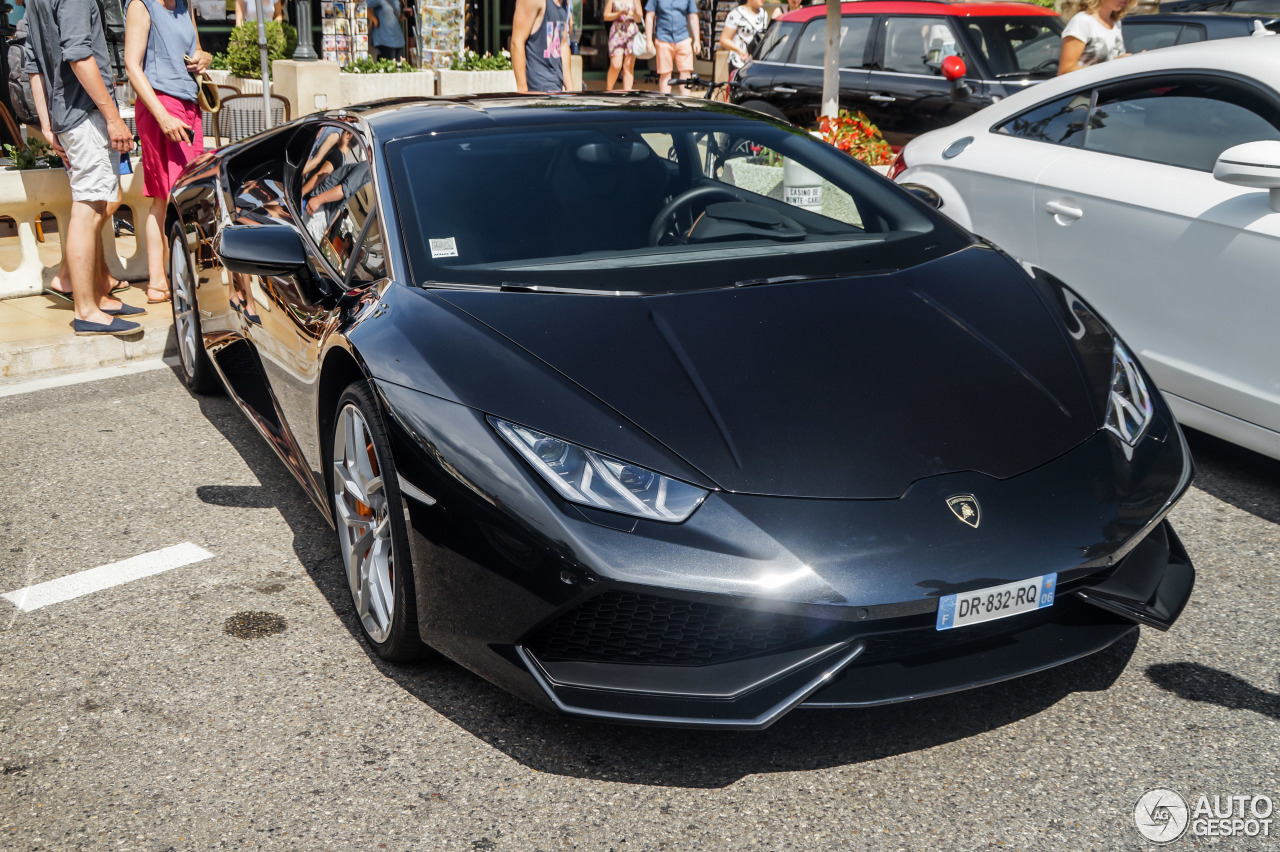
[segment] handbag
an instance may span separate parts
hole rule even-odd
[[[210,76],[205,71],[198,74],[193,75],[197,84],[198,103],[202,110],[211,114],[215,114],[220,110],[221,102],[221,92]]]
[[[643,28],[638,28],[637,32],[632,40],[632,52],[637,60],[647,60],[655,57],[655,51],[649,47],[649,43],[647,37]]]

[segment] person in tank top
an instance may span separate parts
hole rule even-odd
[[[572,88],[569,58],[569,27],[570,5],[568,0],[517,0],[513,22],[511,46],[512,62],[518,92],[550,92],[567,91]]]

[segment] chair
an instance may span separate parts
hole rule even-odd
[[[217,116],[216,129],[218,147],[235,142],[261,132],[266,129],[263,112],[263,96],[259,94],[238,94],[224,98]],[[273,127],[291,120],[289,102],[279,95],[271,95],[272,107],[272,118],[271,123]]]

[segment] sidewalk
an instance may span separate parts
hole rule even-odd
[[[159,358],[167,352],[177,353],[172,331],[172,312],[170,303],[146,304],[144,284],[139,284],[116,296],[128,304],[145,308],[148,314],[138,318],[143,332],[127,337],[95,336],[77,338],[70,327],[73,314],[71,304],[51,296],[41,295],[0,300],[0,386],[103,367]]]

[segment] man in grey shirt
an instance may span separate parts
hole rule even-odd
[[[132,135],[116,107],[101,13],[95,0],[27,0],[29,38],[26,48],[26,63],[43,129],[52,131],[51,142],[68,167],[73,207],[63,245],[75,307],[74,331],[77,335],[128,334],[138,331],[141,326],[122,317],[144,311],[116,302],[108,293],[97,293],[98,239],[109,205],[118,201],[119,155],[133,150]]]

